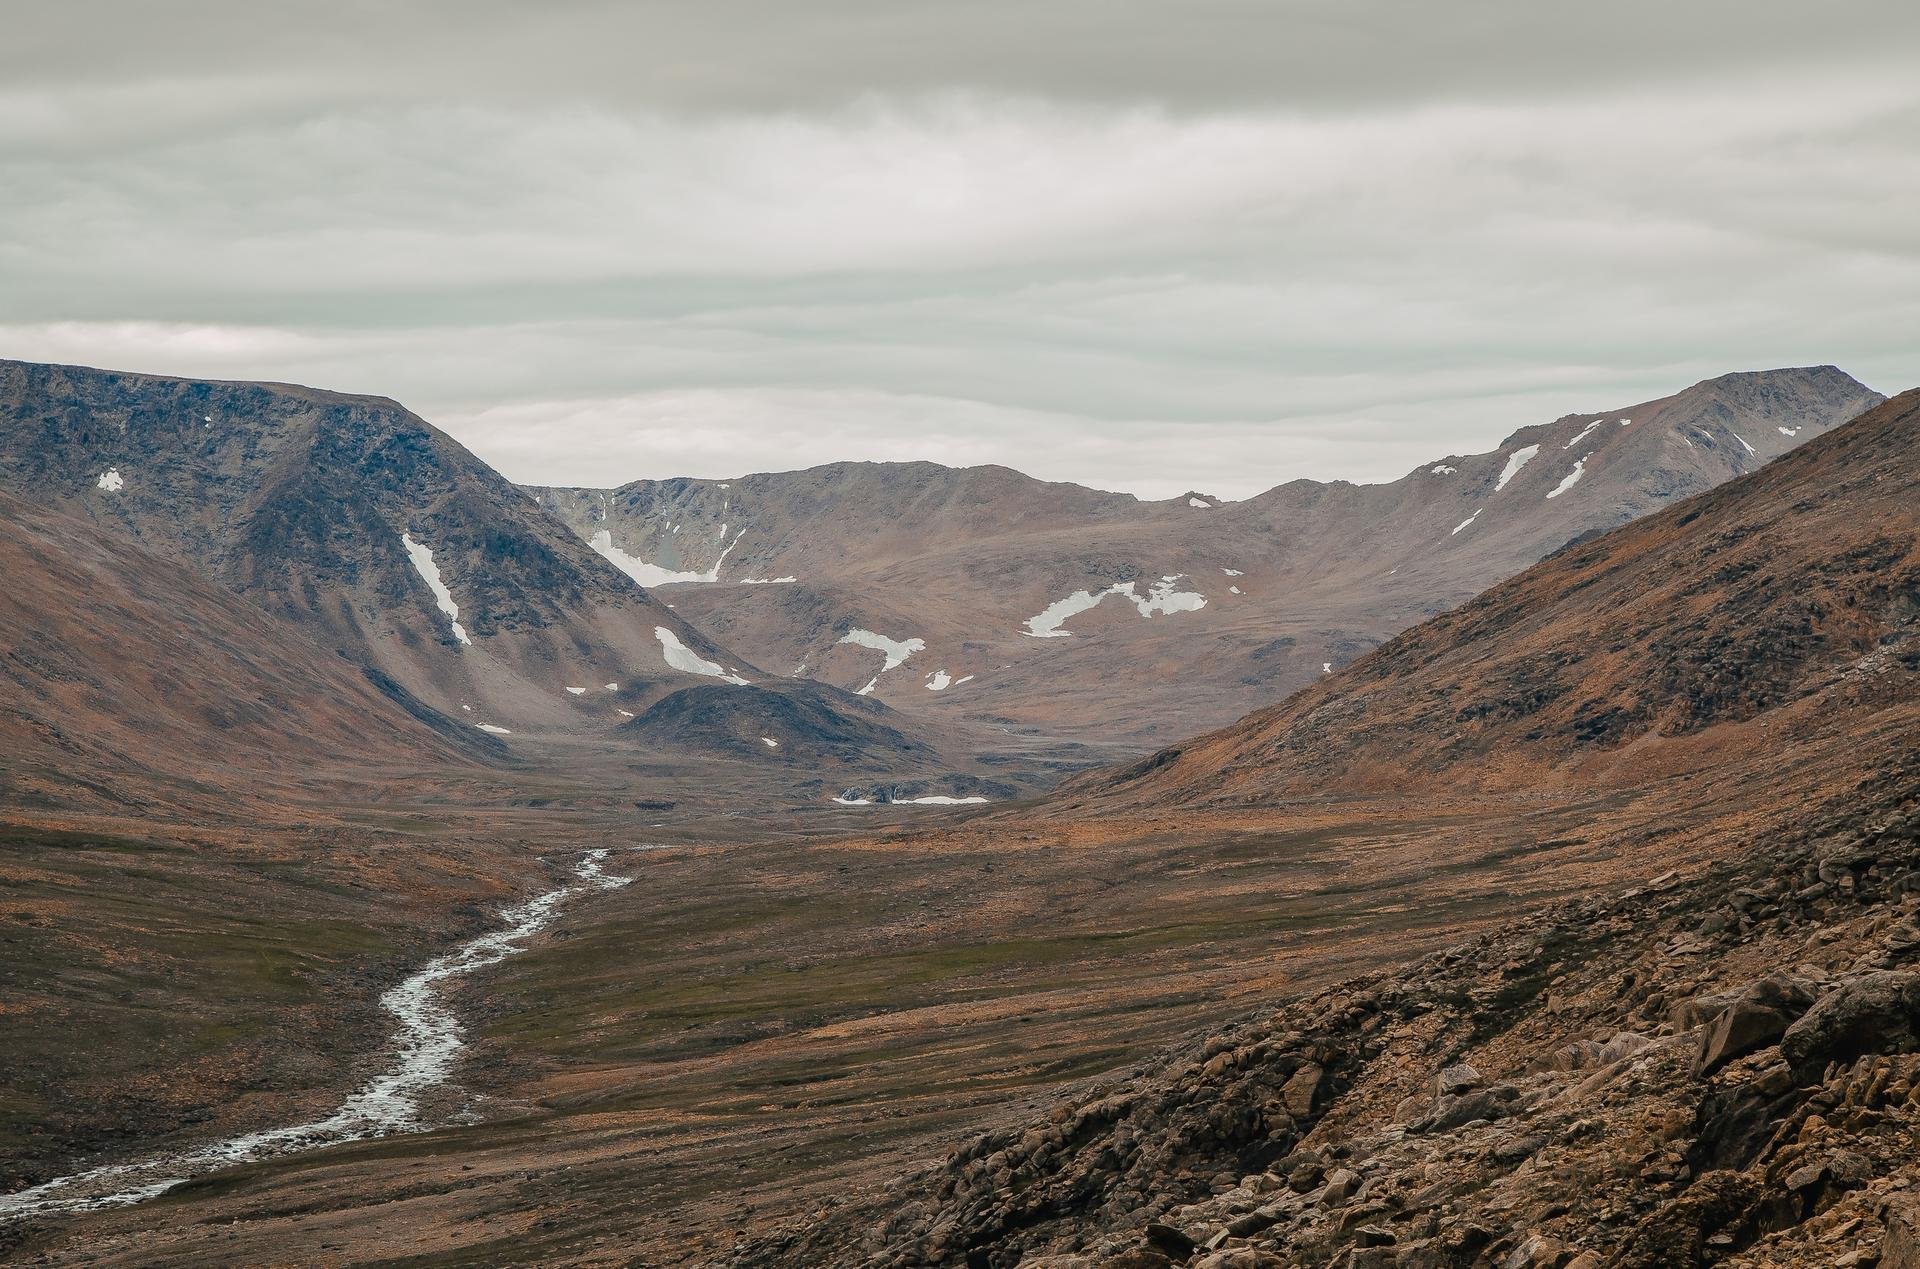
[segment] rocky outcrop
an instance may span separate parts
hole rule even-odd
[[[1579,900],[1393,975],[1354,981],[1228,1028],[1134,1079],[1097,1085],[1038,1120],[983,1133],[936,1170],[897,1184],[882,1204],[846,1208],[741,1249],[739,1264],[1174,1266],[1502,1267],[1506,1269],[1914,1264],[1920,1204],[1920,936],[1920,897],[1911,880],[1920,864],[1920,759],[1870,782],[1878,809],[1835,813],[1732,863],[1609,898]]]

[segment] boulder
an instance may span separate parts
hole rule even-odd
[[[1889,1206],[1885,1214],[1886,1231],[1880,1250],[1879,1269],[1920,1269],[1920,1203],[1906,1199]]]
[[[1788,1028],[1781,1041],[1781,1048],[1800,1079],[1817,1078],[1830,1062],[1848,1062],[1871,1053],[1908,1053],[1920,1047],[1920,973],[1881,971],[1846,981],[1822,997],[1806,1014]]]
[[[1465,1062],[1443,1068],[1435,1077],[1435,1095],[1442,1097],[1455,1096],[1481,1086],[1483,1078],[1477,1069]]]
[[[1778,1009],[1742,1000],[1726,1008],[1703,1032],[1695,1061],[1695,1074],[1706,1075],[1728,1062],[1777,1043],[1795,1019]]]
[[[1306,1120],[1318,1110],[1323,1099],[1326,1079],[1324,1069],[1317,1064],[1309,1063],[1300,1068],[1284,1085],[1280,1095],[1282,1103],[1294,1120]]]

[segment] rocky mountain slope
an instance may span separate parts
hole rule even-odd
[[[616,745],[639,736],[620,727],[673,693],[702,684],[728,684],[734,694],[707,699],[709,713],[754,715],[772,706],[755,700],[769,676],[713,641],[574,537],[511,484],[455,442],[392,401],[276,384],[205,382],[0,360],[0,489],[100,524],[225,585],[418,701],[515,746],[540,731],[593,735]],[[837,746],[822,759],[882,772],[922,767],[937,746],[924,737],[904,746]],[[816,699],[816,710],[832,715],[847,706],[843,693]],[[679,747],[697,749],[700,735],[689,732]]]
[[[1547,560],[1465,608],[1423,625],[1286,704],[1182,750],[1066,789],[1055,816],[1204,816],[1210,807],[1378,800],[1444,806],[1481,794],[1592,808],[1578,851],[1584,870],[1667,859],[1668,871],[1569,899],[1411,965],[1301,997],[978,1136],[934,1168],[745,1245],[734,1263],[1091,1267],[1510,1266],[1514,1269],[1736,1265],[1913,1266],[1920,1257],[1920,886],[1920,391],[1907,393],[1762,471]],[[1658,825],[1612,825],[1608,808],[1658,789]]]
[[[396,769],[497,763],[507,752],[500,741],[427,708],[391,679],[320,649],[287,625],[171,560],[147,552],[115,531],[0,493],[0,682],[0,803],[33,808],[157,813],[251,801],[264,780],[286,786],[350,763],[370,762]]]
[[[1593,541],[1574,545],[1458,609],[1405,633],[1339,674],[1222,731],[1162,752],[1127,770],[1088,777],[1075,793],[1135,804],[1263,799],[1338,789],[1537,780],[1568,765],[1591,777],[1641,761],[1637,742],[1687,737],[1719,724],[1744,722],[1830,688],[1870,696],[1920,633],[1920,393],[1903,394],[1751,475]]]
[[[817,677],[911,711],[1137,747],[1221,725],[1354,660],[1394,633],[1455,605],[1558,548],[1755,469],[1882,399],[1832,366],[1723,376],[1662,399],[1520,429],[1490,453],[1441,458],[1383,486],[1293,481],[1238,504],[1193,494],[1160,503],[1034,480],[1003,468],[950,469],[931,464],[848,464],[722,481],[642,480],[612,490],[536,489],[533,495],[623,570],[669,595],[679,611],[771,670]]]

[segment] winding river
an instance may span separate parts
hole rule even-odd
[[[427,1128],[420,1111],[421,1096],[447,1081],[465,1042],[459,1022],[443,997],[445,983],[525,950],[524,941],[550,924],[563,904],[581,893],[621,887],[632,879],[605,873],[606,848],[587,851],[575,868],[573,881],[502,912],[504,927],[471,939],[431,961],[385,994],[380,1003],[397,1019],[390,1064],[325,1118],[307,1123],[261,1130],[131,1163],[99,1166],[0,1197],[0,1220],[132,1205],[156,1196],[184,1180],[224,1167],[320,1147]]]

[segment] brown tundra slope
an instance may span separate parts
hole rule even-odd
[[[612,490],[538,489],[531,492],[585,540],[670,598],[681,613],[771,671],[811,675],[914,713],[1071,736],[1112,750],[1139,750],[1231,721],[1353,661],[1394,633],[1461,602],[1575,539],[1604,531],[1759,467],[1884,399],[1839,370],[1830,366],[1723,375],[1659,399],[1517,429],[1490,453],[1438,458],[1379,486],[1295,479],[1238,504],[1194,493],[1159,503],[1031,478],[1005,468],[856,463],[722,480],[639,480]],[[857,629],[921,646],[896,659],[846,637]],[[1032,633],[1031,621],[1076,594],[1081,607]]]
[[[0,806],[46,811],[246,816],[310,783],[379,765],[391,771],[462,765],[484,770],[507,756],[499,740],[422,705],[392,680],[316,647],[296,630],[190,570],[93,523],[0,494],[0,729]]]
[[[1522,817],[1588,799],[1587,832],[1510,852],[1515,904],[1530,903],[1529,856],[1562,851],[1568,896],[1443,951],[1266,1008],[1036,1109],[1015,1110],[920,1173],[873,1186],[736,1248],[733,1263],[1243,1269],[1286,1266],[1425,1267],[1913,1266],[1920,1260],[1920,689],[1920,391],[1910,392],[1750,476],[1548,560],[1465,607],[1413,630],[1279,707],[1129,769],[1085,778],[1047,809],[1057,824],[1145,820],[1166,827],[1330,805],[1454,806],[1502,800]],[[1628,827],[1616,809],[1651,797],[1659,816]]]
[[[1218,732],[1157,753],[1130,768],[1087,776],[1068,796],[1109,806],[1255,802],[1328,791],[1511,784],[1575,770],[1588,779],[1631,769],[1651,747],[1780,709],[1822,690],[1870,696],[1920,621],[1920,396],[1911,391],[1751,475],[1590,542],[1573,545],[1467,604],[1404,633],[1341,673]]]

